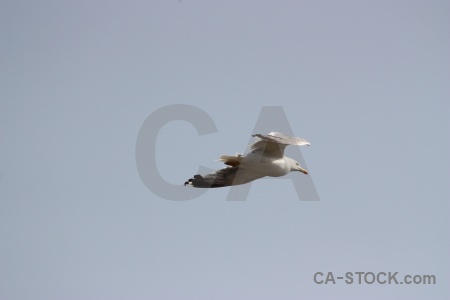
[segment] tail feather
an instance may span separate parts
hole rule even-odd
[[[238,166],[241,162],[243,155],[241,154],[237,154],[234,156],[224,155],[220,156],[219,160],[223,162],[224,164],[235,167],[236,166]]]

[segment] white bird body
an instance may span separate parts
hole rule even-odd
[[[286,162],[287,157],[278,159],[276,158],[271,159],[261,160],[261,153],[256,153],[250,152],[241,160],[240,167],[242,171],[247,170],[251,170],[252,172],[259,173],[262,177],[267,176],[276,177],[283,176],[290,172],[290,166]]]

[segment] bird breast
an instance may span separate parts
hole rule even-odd
[[[240,168],[242,167],[253,172],[257,172],[263,176],[277,177],[286,175],[290,170],[284,159],[285,158],[279,159],[269,159],[265,158],[263,159],[259,156],[247,155],[241,162]]]

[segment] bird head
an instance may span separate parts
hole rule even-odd
[[[292,159],[291,166],[291,171],[298,171],[303,173],[307,175],[308,173],[309,172],[305,169],[301,167],[299,163],[293,160]]]

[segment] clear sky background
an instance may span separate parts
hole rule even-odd
[[[182,0],[153,2],[65,1],[0,1],[0,299],[425,299],[450,299],[449,225],[450,131],[450,3],[446,1],[313,1],[282,2],[242,1],[227,2]],[[263,106],[282,106],[294,134],[312,143],[301,151],[321,201],[299,201],[291,180],[262,179],[253,183],[246,201],[226,201],[229,188],[210,190],[194,200],[174,201],[161,198],[145,187],[136,169],[135,151],[138,132],[145,119],[156,110],[170,104],[189,104],[203,109],[217,125],[216,133],[200,136],[190,123],[179,121],[168,123],[159,133],[156,152],[159,173],[168,182],[179,185],[196,173],[199,165],[214,169],[222,166],[215,160],[221,155],[244,151]],[[428,274],[437,276],[436,285],[326,284],[314,284],[313,274],[320,271],[342,276],[347,272],[399,272],[399,276]]]

